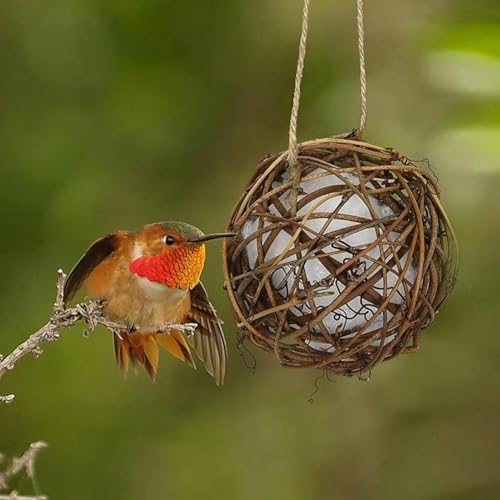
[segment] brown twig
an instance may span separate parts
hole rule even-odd
[[[113,333],[118,335],[124,331],[128,331],[127,327],[110,321],[104,314],[102,302],[91,300],[77,304],[70,308],[65,309],[63,292],[66,275],[63,271],[58,270],[57,293],[52,315],[47,323],[39,329],[6,356],[0,358],[0,378],[8,371],[12,370],[20,359],[30,353],[37,357],[42,354],[41,344],[59,339],[59,332],[61,328],[71,327],[82,320],[87,326],[85,336],[95,330],[97,326],[102,325]],[[194,322],[185,324],[167,324],[159,333],[167,334],[173,330],[180,331],[187,335],[192,335],[197,326]],[[12,402],[15,397],[12,393],[4,396],[0,395],[0,401],[7,404]]]
[[[48,446],[45,442],[40,441],[31,444],[29,448],[20,457],[14,458],[0,475],[0,491],[3,490],[9,489],[9,484],[12,479],[24,470],[29,478],[34,482],[35,476],[34,468],[36,458],[39,452]],[[23,500],[27,499],[34,500],[46,500],[47,497],[38,495],[34,496],[21,496],[16,491],[12,491],[8,494],[0,495],[0,500],[5,499],[12,499]]]

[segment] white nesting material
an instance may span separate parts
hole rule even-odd
[[[248,244],[246,248],[246,252],[248,257],[250,269],[254,269],[257,257],[257,239],[252,239]],[[252,220],[247,220],[242,228],[242,235],[245,240],[255,233],[258,229],[258,219]]]
[[[335,347],[329,343],[316,341],[305,340],[306,344],[313,349],[327,353],[331,353],[335,352]],[[392,342],[396,336],[396,334],[391,334],[386,337],[384,341],[384,346],[385,346]],[[371,345],[378,348],[381,344],[381,340],[377,339],[372,341]]]
[[[309,236],[313,237],[318,233],[327,234],[352,226],[357,226],[359,222],[339,218],[313,217],[319,213],[329,215],[338,210],[338,215],[361,218],[369,222],[374,219],[389,218],[394,215],[393,210],[373,196],[368,197],[370,206],[357,194],[346,197],[336,189],[330,193],[314,198],[298,210],[297,215],[304,217],[303,223]],[[378,312],[378,306],[361,297],[356,297],[324,318],[323,323],[329,333],[339,335],[346,339],[354,335]],[[353,257],[349,250],[359,252],[371,245],[377,239],[381,229],[375,225],[342,235],[332,240],[331,249],[323,248],[323,252],[329,253],[336,261],[341,263]],[[320,294],[314,297],[314,306],[318,312],[329,306],[346,287],[337,279],[329,280],[330,273],[319,259],[309,257],[304,266],[304,272],[310,284],[327,281]],[[338,176],[322,169],[317,169],[300,182],[301,191],[298,197],[298,202],[310,193],[326,188],[350,184],[355,188],[359,186],[359,178],[352,174],[342,174]],[[285,299],[291,293],[296,273],[300,268],[296,261],[298,256],[294,254],[280,261],[284,265],[271,273],[272,284]],[[399,234],[391,231],[380,246],[375,247],[359,260],[357,275],[361,275],[381,257],[381,250],[386,253],[390,246],[394,247],[384,261],[389,262],[400,246],[397,242]],[[265,257],[266,264],[272,262],[285,251],[292,247],[292,236],[285,231],[280,231],[268,250]],[[386,272],[386,276],[375,283],[375,288],[383,295],[385,281],[387,294],[391,293],[396,285],[407,258],[404,254],[399,263]],[[246,248],[250,267],[254,270],[257,259],[257,244],[254,238]],[[258,228],[258,219],[247,221],[243,226],[242,231],[245,238],[251,237]],[[395,304],[400,304],[405,296],[405,285],[401,282],[390,301]],[[410,265],[405,275],[408,289],[416,281],[416,271],[414,266]],[[371,332],[383,326],[384,318],[381,313],[368,327],[366,333]],[[310,347],[330,353],[332,348],[328,343],[309,341]],[[289,208],[289,191],[285,190],[279,197],[284,207]],[[301,310],[303,315],[312,313],[310,305],[304,304]],[[273,182],[273,188],[278,188],[285,180]],[[367,278],[379,271],[381,267],[377,265]],[[386,311],[386,322],[392,318],[392,313]],[[384,343],[389,343],[393,338],[393,334],[386,338]],[[301,282],[298,289],[304,289],[308,285]],[[272,213],[277,214],[275,207],[269,207]],[[270,225],[270,221],[264,221],[264,227]],[[380,341],[374,341],[372,345],[380,345]],[[374,187],[367,183],[367,190]],[[266,241],[268,235],[264,234],[262,238]],[[306,257],[304,249],[300,257]],[[314,333],[320,333],[316,326]],[[295,314],[300,311],[294,308]]]
[[[322,342],[305,340],[306,344],[313,349],[327,353],[333,353],[335,350],[334,346],[330,344]]]

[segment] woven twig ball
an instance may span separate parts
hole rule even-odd
[[[397,152],[356,140],[329,138],[305,142],[299,146],[299,183],[289,167],[286,153],[268,156],[260,164],[232,215],[228,229],[238,235],[224,243],[224,267],[226,286],[241,332],[260,348],[276,354],[282,365],[289,367],[315,367],[346,375],[358,374],[402,352],[411,352],[418,348],[421,331],[431,323],[440,305],[453,288],[457,271],[456,245],[452,229],[441,204],[435,180],[431,174]]]

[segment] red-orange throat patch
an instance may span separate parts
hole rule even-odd
[[[138,276],[143,277],[153,282],[164,284],[172,288],[193,289],[199,282],[205,261],[205,245],[184,245],[171,250],[167,251],[157,256],[141,256],[131,262],[129,266],[129,270]]]

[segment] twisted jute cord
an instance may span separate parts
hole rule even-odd
[[[290,202],[291,214],[295,216],[297,209],[297,196],[300,183],[300,166],[298,162],[298,153],[297,132],[298,116],[300,104],[301,88],[303,77],[309,27],[309,10],[310,0],[304,0],[302,20],[302,29],[300,39],[294,91],[289,130],[289,145],[287,159],[293,175],[293,184],[290,194]],[[357,0],[357,20],[358,46],[360,73],[361,105],[361,114],[359,127],[355,132],[355,137],[358,138],[362,137],[366,126],[367,116],[367,83],[365,61],[364,38],[364,0]]]
[[[310,0],[304,0],[302,20],[302,28],[299,46],[299,53],[296,71],[295,84],[292,107],[290,119],[289,136],[288,162],[293,173],[293,189],[290,191],[291,197],[290,201],[292,214],[295,215],[297,210],[297,193],[300,182],[300,168],[298,164],[298,155],[297,132],[298,114],[300,105],[301,85],[303,77],[304,67],[307,45],[307,41],[309,25],[309,10]]]
[[[364,18],[363,14],[364,0],[357,0],[357,21],[358,41],[358,45],[360,69],[361,106],[361,113],[360,124],[357,135],[360,138],[363,134],[366,126],[367,116],[367,84],[365,62],[364,37]]]

